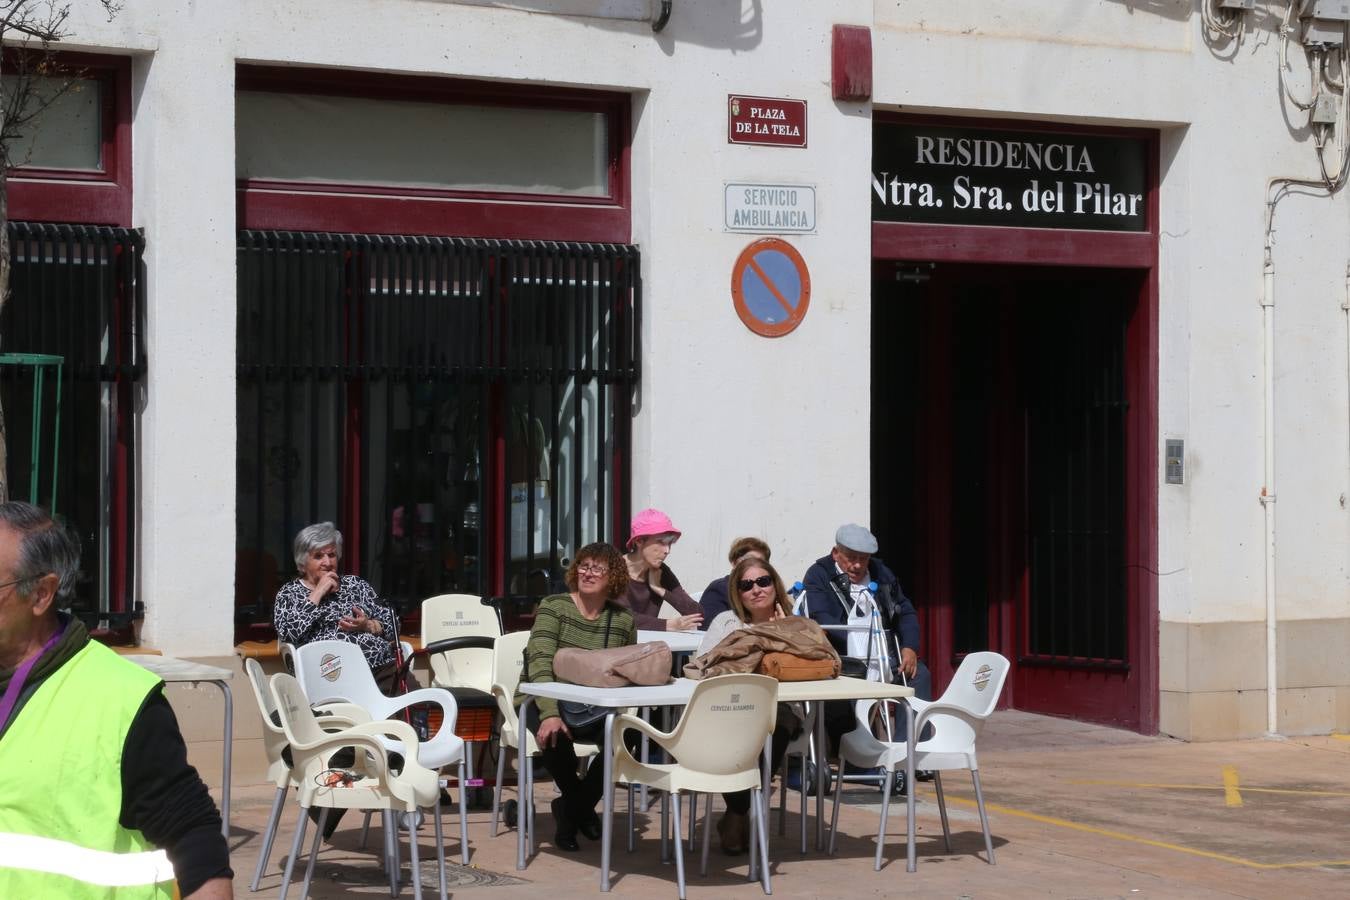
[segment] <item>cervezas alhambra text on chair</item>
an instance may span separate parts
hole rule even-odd
[[[946,850],[951,851],[950,831],[942,788],[941,770],[969,769],[972,776],[989,864],[995,864],[992,840],[978,769],[975,744],[984,724],[996,706],[1009,668],[1009,661],[998,653],[986,651],[967,654],[942,697],[935,701],[908,700],[916,712],[914,734],[922,735],[930,725],[933,730],[931,736],[912,745],[915,768],[933,770]],[[886,742],[874,737],[870,726],[872,709],[880,700],[860,700],[855,706],[857,726],[840,740],[840,763],[832,814],[830,850],[833,854],[845,762],[866,768],[882,767],[886,774],[874,868],[880,870],[892,780],[912,750],[908,741]]]
[[[666,791],[672,795],[678,891],[681,900],[685,897],[685,880],[680,819],[680,795],[687,792],[722,793],[749,789],[752,793],[751,814],[758,846],[764,893],[771,893],[767,848],[766,806],[762,791],[760,761],[767,737],[772,733],[777,712],[777,680],[761,675],[735,674],[706,679],[695,686],[682,716],[672,732],[662,732],[638,717],[627,714],[615,716],[612,745],[616,748],[613,775],[618,783],[632,785],[644,784]],[[677,762],[663,764],[643,763],[633,757],[621,739],[629,728],[642,732]],[[703,871],[707,863],[707,831],[705,826]]]
[[[410,815],[421,809],[439,810],[439,775],[416,762],[418,740],[410,725],[396,720],[372,721],[334,732],[323,732],[296,678],[280,672],[268,683],[293,759],[301,813],[283,878],[280,899],[285,900],[302,846],[310,808],[323,809],[307,863],[302,899],[308,895],[323,828],[332,809],[377,809],[385,812],[385,857],[389,874],[391,895],[397,895],[396,834],[392,816],[396,811]],[[422,900],[417,834],[411,829],[409,837],[415,899]],[[438,813],[435,817],[440,896],[446,898],[444,850]],[[358,759],[357,771],[341,772],[335,769],[333,757],[345,748],[353,748]],[[402,750],[402,769],[396,772],[390,766],[391,751],[385,746],[390,737]]]
[[[442,725],[430,739],[419,743],[416,752],[416,761],[429,769],[438,770],[456,764],[459,783],[458,799],[462,863],[469,861],[465,788],[465,743],[454,733],[457,711],[455,700],[448,691],[436,688],[423,688],[395,697],[387,697],[380,692],[363,654],[356,645],[343,641],[318,641],[296,648],[297,679],[312,705],[345,700],[369,711],[372,720],[392,719],[409,707],[425,704],[441,706]],[[404,747],[396,740],[380,738],[390,751],[404,754]],[[436,808],[439,829],[439,803]]]

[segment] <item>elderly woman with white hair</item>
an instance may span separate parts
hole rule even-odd
[[[296,536],[293,543],[294,558],[299,577],[282,586],[275,599],[273,618],[279,640],[299,646],[319,640],[343,640],[358,645],[380,684],[393,680],[394,662],[392,643],[397,633],[394,612],[381,602],[374,588],[356,575],[338,575],[337,568],[342,552],[342,535],[330,521],[306,526]]]

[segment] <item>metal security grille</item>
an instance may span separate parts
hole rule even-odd
[[[51,496],[53,476],[57,479],[56,511],[72,524],[83,542],[83,578],[76,592],[75,608],[93,625],[101,619],[115,626],[124,625],[134,600],[136,459],[135,400],[145,374],[143,235],[138,231],[114,227],[10,222],[12,294],[0,313],[0,332],[5,352],[63,356],[60,416],[50,397],[43,406],[41,423],[32,421],[33,368],[26,366],[0,366],[0,396],[5,408],[11,498],[30,497],[31,435],[36,425],[41,436],[38,496],[45,505]],[[52,441],[60,441],[55,468],[50,465]]]
[[[1099,668],[1128,666],[1125,549],[1125,368],[1127,304],[1098,290],[1092,300],[1048,303],[1036,313],[1028,344],[1027,433],[1030,596],[1028,607],[1027,662]]]
[[[237,600],[243,622],[266,623],[278,585],[295,575],[291,539],[304,524],[332,519],[345,535],[343,570],[362,575],[388,599],[409,611],[428,596],[449,592],[537,595],[558,584],[568,557],[589,540],[610,539],[628,514],[629,421],[639,372],[640,257],[635,247],[613,245],[242,231],[238,243],[238,521]]]

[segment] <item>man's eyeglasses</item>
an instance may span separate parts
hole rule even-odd
[[[773,584],[772,576],[766,574],[754,579],[742,579],[738,581],[738,587],[741,592],[746,592],[750,590],[754,587],[767,588]]]
[[[19,584],[24,582],[33,581],[43,576],[40,575],[36,576],[32,576],[15,579],[7,582],[0,583],[0,589]]]
[[[601,577],[608,575],[609,571],[609,566],[599,565],[583,564],[577,566],[576,572],[580,575],[591,575]]]

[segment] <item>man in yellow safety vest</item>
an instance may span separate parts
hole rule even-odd
[[[232,873],[220,815],[195,769],[187,763],[185,744],[158,678],[91,640],[82,622],[57,610],[68,601],[79,572],[80,547],[72,531],[42,510],[25,502],[0,503],[0,897],[125,898],[172,897],[175,879],[182,895],[193,900],[221,900],[232,896]]]

